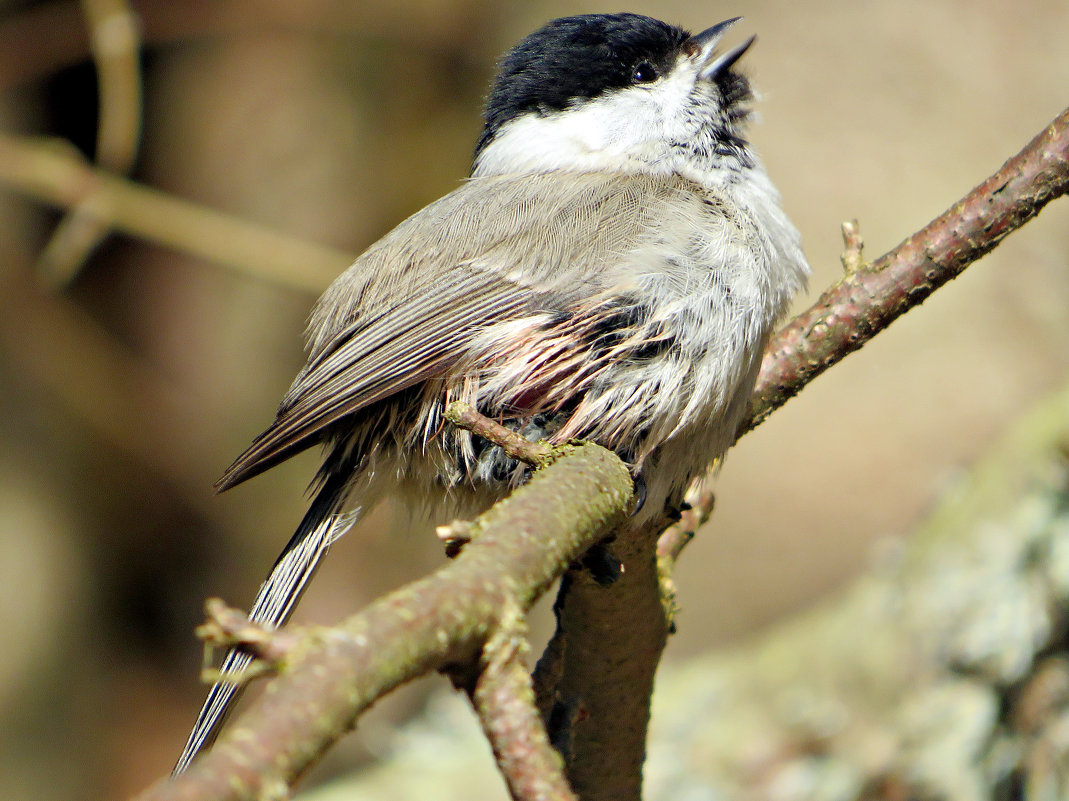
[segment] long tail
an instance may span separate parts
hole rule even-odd
[[[360,510],[341,513],[347,494],[348,476],[333,474],[319,489],[308,511],[259,590],[249,615],[251,621],[273,628],[283,625],[289,617],[332,542],[338,539],[358,519]],[[185,770],[197,754],[214,741],[232,706],[241,696],[244,685],[223,680],[212,686],[183,751],[172,773],[177,775]],[[252,660],[252,656],[232,648],[224,658],[221,667],[222,674],[237,673],[245,669]]]

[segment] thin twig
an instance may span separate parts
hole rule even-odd
[[[675,579],[675,567],[682,552],[694,538],[697,532],[710,518],[714,509],[715,497],[712,488],[715,472],[711,470],[692,484],[684,497],[684,503],[679,520],[665,529],[658,538],[656,552],[658,578],[661,598],[669,628],[669,633],[675,633],[679,607],[677,601],[678,594]]]
[[[205,603],[206,621],[196,628],[195,633],[208,649],[236,647],[250,654],[264,666],[272,669],[278,666],[292,650],[298,638],[290,631],[269,629],[251,621],[245,613],[238,609],[230,607],[219,598],[208,598]],[[216,681],[217,677],[213,675],[209,680]]]
[[[99,167],[117,175],[126,175],[135,163],[141,134],[142,92],[139,56],[139,39],[137,19],[126,0],[80,0],[90,33],[92,53],[97,75],[99,107],[96,144],[96,161]],[[38,257],[38,272],[47,285],[54,287],[66,285],[75,276],[87,257],[110,231],[105,212],[99,209],[100,197],[91,196],[69,210]]]
[[[443,416],[455,425],[487,440],[501,447],[507,456],[535,467],[545,466],[554,456],[555,452],[550,446],[540,443],[532,443],[521,435],[484,416],[468,403],[455,400],[447,408]]]
[[[550,742],[535,702],[531,679],[523,659],[527,647],[525,622],[520,609],[514,607],[502,616],[501,625],[484,647],[484,666],[470,693],[471,700],[492,748],[499,768],[515,801],[577,801],[563,774],[563,761]]]
[[[435,530],[436,535],[445,547],[445,553],[447,557],[454,558],[460,553],[465,545],[471,541],[474,531],[474,527],[470,521],[455,520],[450,523],[437,526]]]
[[[860,234],[859,221],[855,220],[845,221],[841,224],[842,235],[844,243],[844,250],[840,257],[845,274],[850,275],[863,267],[863,251],[864,241]]]
[[[684,496],[684,505],[681,511],[679,520],[664,530],[658,540],[657,549],[658,560],[673,565],[700,527],[706,523],[711,516],[715,501],[715,497],[712,489],[713,479],[716,474],[713,469],[693,483]]]

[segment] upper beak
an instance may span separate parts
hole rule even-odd
[[[697,51],[697,59],[702,65],[699,72],[698,78],[709,80],[714,78],[720,73],[729,68],[746,52],[756,39],[755,35],[750,37],[740,45],[726,53],[715,55],[714,50],[725,32],[743,18],[737,17],[719,23],[691,37],[687,43]]]

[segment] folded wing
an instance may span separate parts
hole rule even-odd
[[[356,320],[337,335],[330,346],[308,364],[285,397],[275,421],[229,468],[217,485],[224,490],[259,473],[316,442],[323,430],[337,420],[444,371],[462,355],[466,344],[480,327],[522,315],[532,302],[529,294],[510,282],[480,271],[454,277],[451,284],[375,316]]]

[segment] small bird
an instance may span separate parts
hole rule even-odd
[[[651,519],[734,441],[770,332],[810,273],[796,232],[745,133],[753,98],[748,79],[735,68],[755,37],[721,53],[717,46],[736,18],[694,34],[642,15],[623,13],[574,16],[551,21],[504,54],[488,98],[470,177],[460,187],[413,215],[363,253],[320,298],[308,324],[308,361],[281,402],[276,419],[228,469],[216,486],[225,490],[315,444],[326,446],[311,506],[258,593],[249,618],[270,628],[284,624],[331,543],[386,492],[394,492],[439,520],[479,513],[525,479],[525,470],[494,445],[443,422],[443,410],[458,399],[532,440],[590,439],[616,452],[645,483],[647,502],[636,514]],[[174,773],[181,772],[214,737],[240,688],[224,681],[213,686]],[[244,669],[251,657],[232,650],[221,665],[225,674]]]

